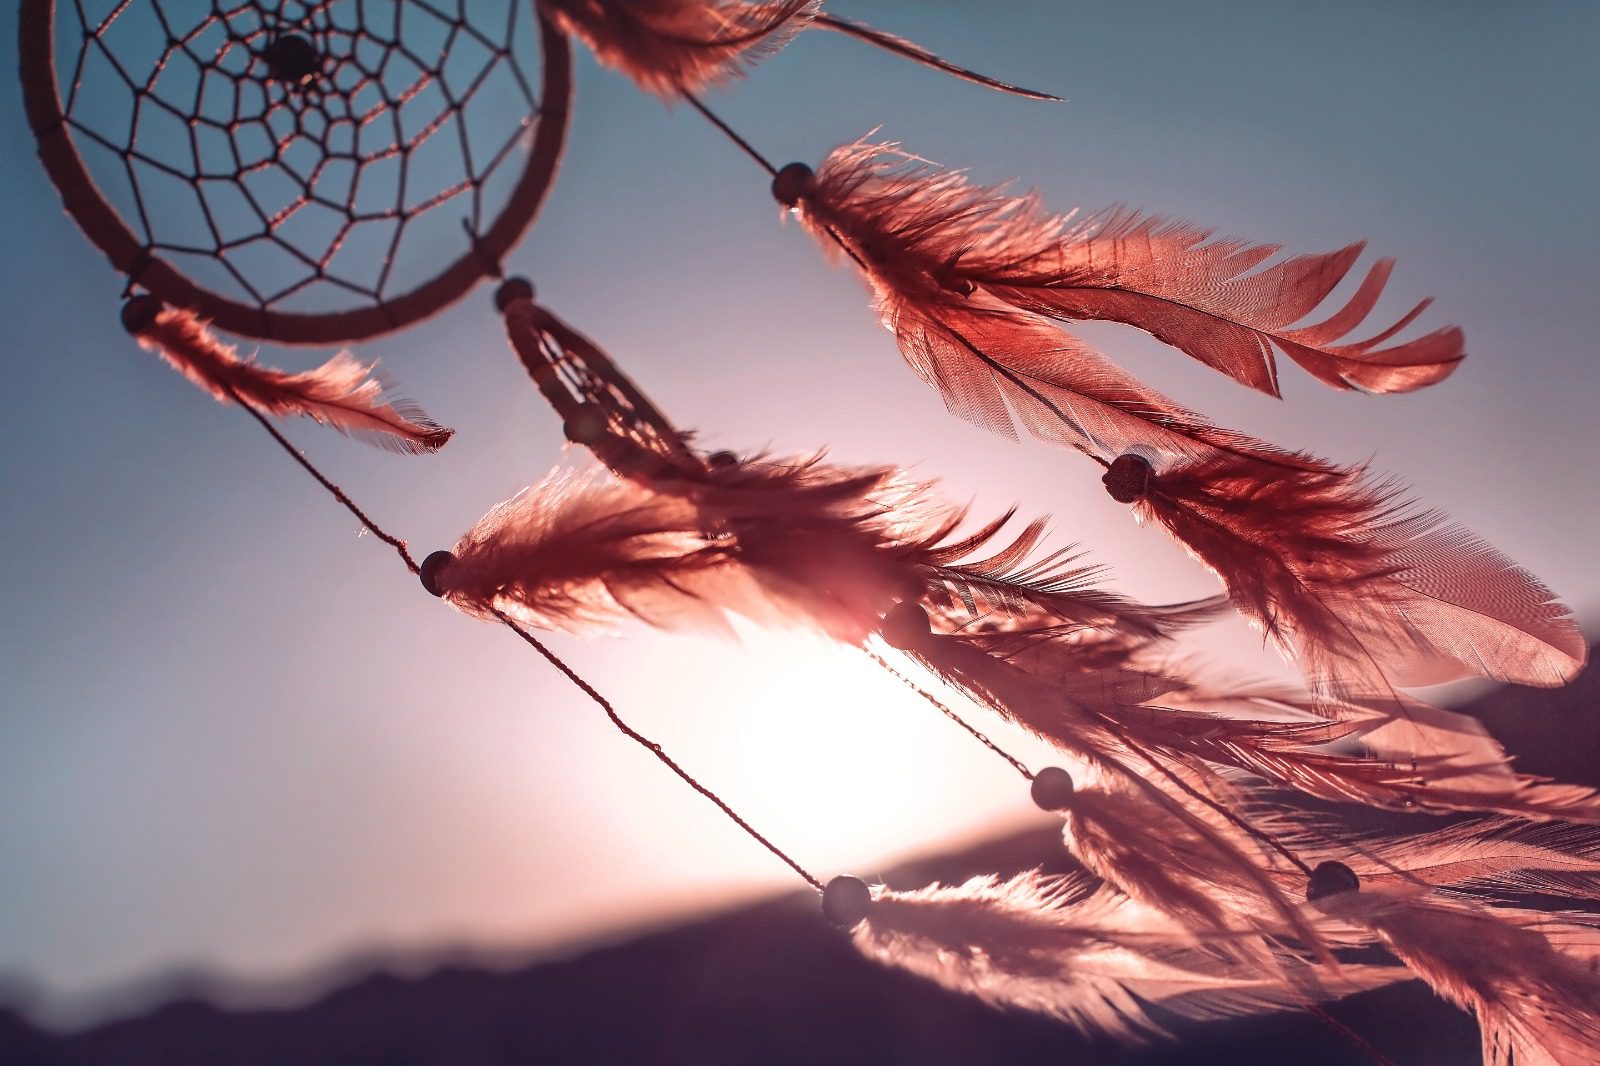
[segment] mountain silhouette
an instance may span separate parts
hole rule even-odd
[[[797,892],[558,960],[511,967],[452,963],[411,978],[376,972],[350,980],[308,1004],[290,1009],[238,1009],[186,995],[144,1014],[73,1033],[53,1033],[35,1026],[18,1010],[0,1008],[0,1062],[8,1066],[524,1066],[532,1064],[666,1064],[806,1066],[1079,1063],[1097,1066],[1281,1066],[1369,1066],[1382,1055],[1403,1066],[1478,1063],[1477,1026],[1413,981],[1331,1005],[1327,1018],[1290,1014],[1179,1028],[1180,1040],[1129,1049],[1080,1037],[1061,1024],[1023,1012],[997,1010],[864,960],[820,914],[814,897]],[[1496,689],[1465,705],[1518,755],[1521,770],[1600,785],[1600,722],[1594,715],[1600,684],[1593,666],[1564,690]],[[900,888],[1034,868],[1073,870],[1055,828],[1045,826],[900,865],[886,879]],[[1438,825],[1440,821],[1376,812],[1360,819],[1363,825]]]

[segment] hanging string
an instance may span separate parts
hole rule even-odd
[[[533,635],[499,610],[493,609],[497,618],[533,648],[576,686],[598,704],[616,728],[629,738],[645,748],[680,778],[712,803],[751,837],[787,865],[818,892],[824,891],[823,883],[753,827],[722,799],[692,776],[665,752],[660,744],[648,739],[623,721],[606,699]]]
[[[495,609],[495,616],[601,708],[611,723],[628,738],[646,749],[689,786],[712,803],[724,814],[819,893],[825,889],[823,883],[744,819],[725,801],[698,780],[667,754],[661,745],[645,737],[626,723],[608,700],[550,649],[505,614]],[[411,573],[418,574],[420,569],[411,555],[405,541],[388,533],[368,515],[338,486],[305,457],[260,411],[244,400],[225,382],[222,388],[265,429],[273,440],[359,521],[366,530],[395,549]]]
[[[777,168],[725,122],[708,108],[692,93],[683,90],[682,96],[689,103],[771,176],[777,176]]]
[[[912,679],[904,674],[873,650],[863,648],[864,653],[884,670],[904,684],[941,712],[942,714],[1007,762],[1026,779],[1032,782],[1034,775],[1025,764],[1000,747],[984,733],[973,726],[947,705]]]
[[[380,527],[344,493],[340,487],[325,476],[274,426],[269,418],[245,400],[225,381],[217,378],[217,383],[233,401],[250,414],[287,454],[292,458],[359,521],[366,530],[394,548],[412,575],[419,573],[419,566],[410,554],[405,541],[388,533]]]

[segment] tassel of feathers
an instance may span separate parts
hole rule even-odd
[[[251,359],[239,357],[234,347],[219,342],[204,322],[187,310],[163,306],[152,297],[137,297],[126,306],[123,319],[143,347],[156,353],[193,383],[223,403],[238,401],[275,416],[301,415],[391,450],[414,454],[433,451],[444,445],[454,432],[431,421],[415,403],[385,397],[382,383],[373,376],[374,364],[364,364],[344,350],[315,370],[295,374],[260,366]]]
[[[820,0],[540,0],[541,10],[565,32],[581,39],[603,64],[621,71],[646,91],[670,99],[711,86],[722,85],[742,75],[762,59],[782,49],[798,32],[811,27],[833,30],[950,75],[997,90],[1034,99],[1058,100],[1049,94],[1022,89],[950,63],[914,43],[854,21],[822,13]]]

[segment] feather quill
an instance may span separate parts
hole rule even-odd
[[[1034,871],[1008,880],[977,878],[957,887],[936,885],[908,893],[879,889],[866,918],[853,932],[856,945],[867,957],[911,972],[994,1005],[1031,1010],[1061,1020],[1081,1032],[1133,1042],[1168,1035],[1168,1016],[1194,1020],[1211,1020],[1293,1009],[1389,983],[1400,976],[1392,966],[1343,966],[1334,975],[1285,957],[1280,968],[1260,968],[1199,947],[1179,927],[1113,892],[1088,893],[1077,883],[1046,878]]]
[[[166,307],[137,325],[134,332],[142,347],[155,352],[197,386],[225,404],[236,400],[275,416],[301,415],[390,450],[414,454],[433,451],[444,445],[454,432],[431,421],[415,403],[385,397],[383,385],[373,374],[374,364],[363,363],[344,350],[317,369],[292,374],[261,366],[215,338],[206,323],[187,310]]]

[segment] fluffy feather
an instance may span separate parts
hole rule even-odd
[[[1198,462],[1156,460],[1134,505],[1138,518],[1159,524],[1225,582],[1231,600],[1321,686],[1383,691],[1390,685],[1426,685],[1477,675],[1510,682],[1555,687],[1575,677],[1587,658],[1587,644],[1565,606],[1539,581],[1488,544],[1438,512],[1420,510],[1391,485],[1372,480],[1362,472],[1331,467],[1287,470],[1219,454]]]
[[[758,457],[701,466],[693,476],[681,469],[659,485],[646,476],[626,481],[558,473],[492,510],[457,545],[439,581],[442,594],[467,612],[491,618],[497,609],[539,627],[580,630],[634,616],[661,627],[727,629],[723,617],[729,611],[763,623],[808,626],[855,645],[866,641],[896,601],[929,601],[939,628],[980,632],[1045,628],[1056,638],[1085,650],[1146,645],[1214,615],[1215,600],[1156,608],[1093,587],[1097,570],[1072,566],[1073,558],[1056,553],[1028,562],[1043,525],[1032,523],[1015,541],[987,558],[974,557],[996,538],[1009,514],[960,539],[952,536],[966,512],[934,500],[931,485],[914,483],[892,467],[846,468],[813,457],[789,460]]]
[[[647,91],[669,98],[741,77],[753,64],[782,48],[814,15],[821,0],[538,0],[541,8],[563,31],[581,39],[601,63],[619,70]]]
[[[757,62],[781,49],[797,33],[812,26],[833,30],[950,75],[997,90],[1034,99],[1059,100],[1055,96],[1017,87],[956,65],[907,40],[848,19],[820,13],[821,0],[539,0],[543,10],[564,31],[580,38],[603,64],[620,70],[645,90],[669,99],[742,76]]]
[[[1193,929],[1246,931],[1283,938],[1292,932],[1278,913],[1279,893],[1264,895],[1259,875],[1241,876],[1238,856],[1268,872],[1279,859],[1213,810],[1171,796],[1172,803],[1154,801],[1146,792],[1105,774],[1074,791],[1064,814],[1064,841],[1069,851],[1090,871],[1129,896]],[[1249,954],[1259,947],[1253,938],[1241,938],[1236,945]],[[1184,804],[1193,817],[1174,816],[1171,803]],[[1196,777],[1191,784],[1198,795],[1207,784]],[[1226,840],[1227,850],[1219,851],[1215,841]]]
[[[935,885],[911,893],[879,889],[866,918],[853,932],[857,947],[871,959],[906,970],[995,1005],[1031,1010],[1062,1020],[1082,1032],[1133,1041],[1166,1034],[1166,1026],[1148,1007],[1185,1019],[1212,1020],[1295,1008],[1389,983],[1398,975],[1393,967],[1345,966],[1332,975],[1287,958],[1276,968],[1261,969],[1197,947],[1178,927],[1114,893],[1087,893],[1078,885],[1027,873],[1009,880],[981,877],[955,887]]]
[[[805,212],[843,239],[877,276],[892,280],[905,295],[936,290],[961,296],[984,294],[1004,305],[1062,320],[1109,320],[1135,326],[1248,386],[1277,396],[1276,348],[1329,386],[1404,393],[1448,377],[1463,357],[1462,331],[1450,326],[1409,342],[1380,347],[1421,313],[1426,301],[1391,327],[1362,342],[1339,344],[1371,314],[1392,270],[1392,260],[1378,260],[1351,299],[1318,324],[1292,328],[1325,301],[1353,267],[1364,246],[1358,243],[1330,253],[1294,257],[1256,271],[1279,247],[1215,238],[1210,230],[1117,208],[1077,221],[1044,211],[1036,195],[1017,196],[969,182],[962,173],[940,169],[888,145],[861,141],[833,150],[804,195]]]
[[[239,357],[235,348],[218,341],[204,322],[185,309],[163,308],[135,334],[142,347],[155,352],[197,386],[223,403],[238,400],[273,416],[301,415],[392,450],[415,454],[436,450],[449,440],[454,431],[436,425],[413,402],[384,398],[383,384],[372,375],[375,364],[364,364],[347,351],[340,352],[318,369],[296,374],[259,366],[251,359]]]
[[[1313,902],[1329,915],[1370,928],[1390,950],[1441,997],[1475,1014],[1482,1031],[1484,1066],[1587,1066],[1594,1061],[1594,1049],[1600,1045],[1600,978],[1591,962],[1600,946],[1600,933],[1589,918],[1506,908],[1493,910],[1419,895],[1414,890],[1366,888],[1338,893]]]
[[[843,640],[858,642],[875,628],[879,614],[906,592],[906,574],[885,548],[889,534],[870,503],[863,508],[862,492],[891,471],[847,472],[800,465],[816,476],[808,488],[785,495],[781,508],[723,500],[710,505],[599,475],[556,474],[491,511],[453,548],[454,560],[440,573],[440,590],[458,609],[489,618],[498,610],[535,626],[578,630],[632,616],[665,628],[697,627],[725,631],[727,611],[763,622],[813,626]]]

